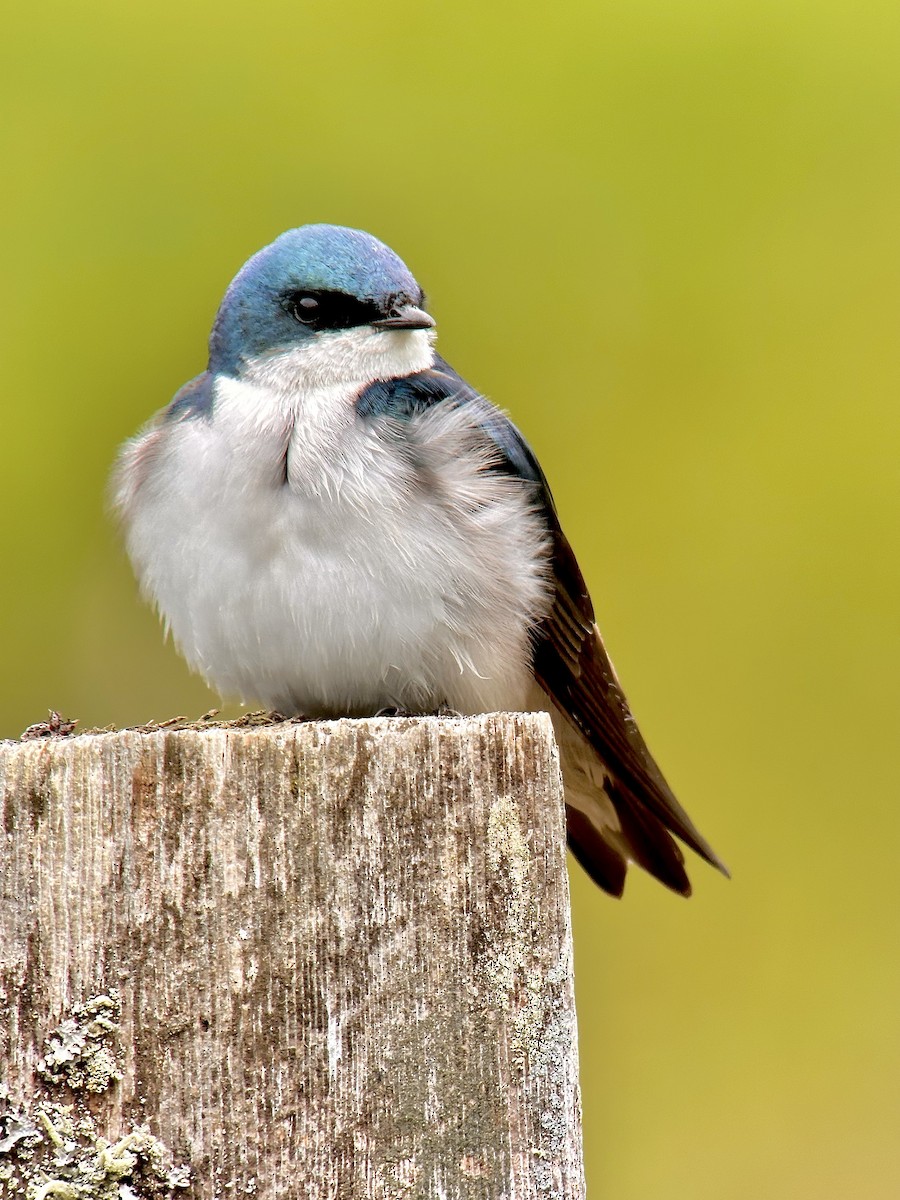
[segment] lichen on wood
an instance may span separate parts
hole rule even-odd
[[[0,1195],[11,1200],[122,1200],[173,1200],[190,1188],[190,1170],[186,1165],[174,1166],[168,1148],[144,1126],[137,1127],[112,1144],[101,1135],[94,1117],[74,1106],[42,1101],[30,1112],[27,1107],[14,1105],[0,1088],[0,1125],[8,1131],[0,1139]]]

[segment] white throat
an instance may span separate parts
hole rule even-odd
[[[431,330],[377,330],[367,326],[318,334],[307,344],[250,359],[246,364],[242,376],[243,380],[279,390],[312,389],[350,383],[366,383],[403,376],[427,369],[433,364],[435,333]]]

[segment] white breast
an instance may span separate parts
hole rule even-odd
[[[424,712],[445,704],[462,712],[524,707],[530,677],[528,631],[547,608],[544,531],[517,480],[485,470],[487,447],[462,410],[443,404],[395,428],[386,420],[360,420],[354,407],[361,383],[341,383],[319,362],[314,373],[285,357],[261,362],[244,380],[217,379],[212,417],[193,416],[157,425],[125,449],[120,470],[120,495],[130,553],[144,590],[153,598],[187,661],[222,693],[307,715],[371,713],[389,705]],[[405,333],[395,354],[378,359],[386,378],[431,364],[429,339]]]

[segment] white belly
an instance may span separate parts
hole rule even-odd
[[[386,441],[384,426],[358,420],[353,404],[358,387],[331,385],[297,394],[228,379],[219,382],[212,419],[197,416],[157,426],[130,450],[141,462],[142,477],[124,506],[129,550],[145,591],[152,596],[186,659],[220,692],[288,712],[321,715],[370,713],[389,706],[425,712],[445,704],[462,712],[525,707],[529,680],[529,630],[545,610],[544,529],[528,509],[519,482],[484,471],[484,448],[475,442],[461,410],[433,410],[412,419],[413,454],[402,430]]]

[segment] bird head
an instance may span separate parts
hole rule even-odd
[[[424,309],[424,293],[402,260],[382,242],[364,231],[318,223],[289,230],[249,259],[230,284],[219,310],[210,339],[210,371],[237,376],[277,359],[289,361],[297,370],[313,368],[323,378],[339,366],[343,374],[357,369],[361,377],[380,374],[379,361],[396,359],[402,347],[406,352],[430,346],[434,321]]]

